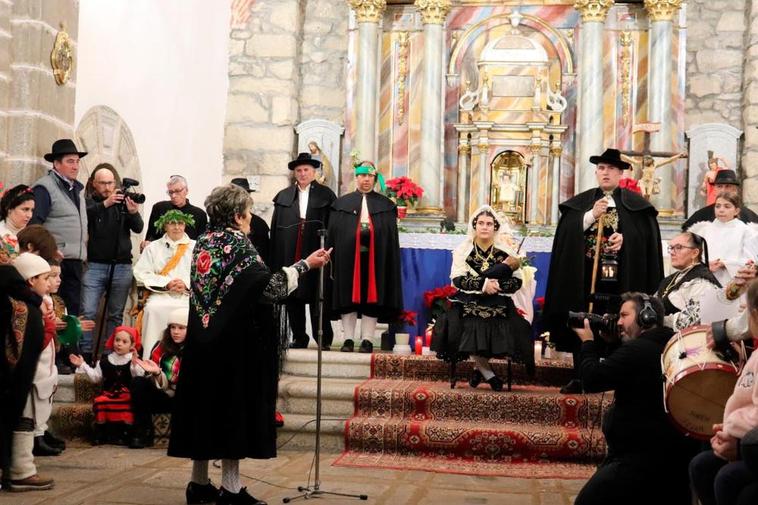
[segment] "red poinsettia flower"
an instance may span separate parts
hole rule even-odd
[[[545,299],[544,297],[537,297],[535,300],[536,305],[541,309],[545,308],[544,307]]]
[[[634,179],[625,177],[620,179],[619,184],[619,188],[625,189],[636,192],[636,193],[640,194],[642,193],[641,189],[638,184],[638,181]]]
[[[417,324],[416,321],[417,313],[413,311],[402,310],[398,318],[399,322],[401,322],[409,326],[414,326]]]

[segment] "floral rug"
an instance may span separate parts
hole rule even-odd
[[[568,368],[544,363],[538,366],[537,378],[528,380],[522,368],[513,365],[514,386],[512,391],[493,392],[486,383],[473,390],[464,379],[451,390],[447,365],[433,358],[412,356],[374,355],[372,362],[372,377],[355,388],[355,415],[345,424],[346,450],[334,464],[340,466],[404,469],[486,476],[581,479],[589,477],[605,453],[605,445],[599,424],[602,412],[610,404],[610,395],[561,395],[554,383],[563,384],[572,371]],[[470,364],[460,363],[458,369],[464,377],[470,369]]]

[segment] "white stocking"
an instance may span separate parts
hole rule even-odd
[[[350,313],[342,314],[341,317],[342,324],[344,337],[345,341],[349,339],[354,340],[355,336],[355,330],[357,322],[357,312],[352,312]]]
[[[239,470],[239,460],[233,459],[222,459],[222,487],[231,493],[238,494],[241,489]]]
[[[206,485],[209,483],[208,472],[208,460],[193,460],[192,473],[191,478],[191,482],[201,485]]]
[[[371,340],[373,339],[377,323],[377,318],[364,315],[362,315],[361,320],[361,340]]]
[[[475,355],[471,356],[475,363],[477,368],[481,373],[486,380],[488,380],[495,376],[495,374],[491,367],[489,363],[489,358],[484,357]]]

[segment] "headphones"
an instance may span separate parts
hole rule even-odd
[[[639,326],[644,329],[648,329],[656,325],[658,321],[658,317],[657,313],[653,307],[648,294],[644,293],[641,293],[643,304],[637,315],[636,321]]]

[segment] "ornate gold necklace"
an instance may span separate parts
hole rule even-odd
[[[480,248],[477,244],[473,244],[475,245],[474,249],[475,257],[476,259],[481,261],[482,271],[486,271],[492,263],[489,262],[494,261],[494,244],[490,246],[486,251],[481,251],[486,254],[486,257],[479,253]]]
[[[669,293],[672,289],[675,284],[694,267],[699,263],[694,263],[685,269],[678,272],[672,277],[672,279],[664,289],[661,298],[665,298]]]

